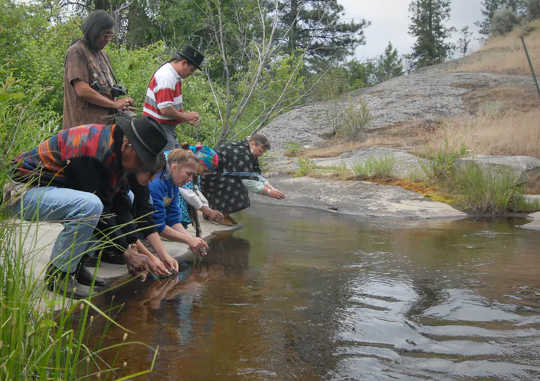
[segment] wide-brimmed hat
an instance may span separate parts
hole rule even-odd
[[[216,171],[219,163],[219,158],[216,152],[211,148],[207,146],[204,146],[199,143],[195,146],[191,145],[189,147],[190,149],[195,155],[199,160],[202,166],[208,171]]]
[[[184,58],[185,59],[192,65],[199,69],[204,59],[204,55],[200,52],[191,46],[184,46],[181,51],[177,51],[174,58],[180,59]]]
[[[167,143],[167,138],[163,129],[156,120],[146,116],[135,119],[130,119],[121,117],[117,118],[117,123],[120,127],[129,141],[132,145],[138,157],[143,164],[143,169],[153,172],[162,164],[161,154]]]

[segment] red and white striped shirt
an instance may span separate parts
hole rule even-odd
[[[144,103],[143,114],[151,117],[162,124],[177,125],[180,121],[162,114],[160,110],[172,106],[178,111],[183,112],[182,85],[182,78],[170,63],[166,63],[155,72],[148,86]]]

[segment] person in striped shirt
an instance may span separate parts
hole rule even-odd
[[[182,80],[188,77],[200,68],[204,57],[200,52],[190,46],[186,46],[181,51],[177,52],[173,58],[158,69],[152,77],[148,86],[144,103],[143,114],[154,119],[163,126],[168,136],[167,150],[179,148],[179,144],[177,139],[176,126],[181,123],[187,123],[194,126],[198,126],[200,115],[196,112],[184,111],[182,88]]]

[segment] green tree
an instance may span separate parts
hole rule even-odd
[[[413,0],[408,8],[411,15],[411,22],[409,26],[409,34],[416,38],[410,58],[412,68],[417,68],[443,62],[448,56],[452,48],[451,44],[447,40],[451,29],[444,25],[449,18],[450,14],[450,0]]]
[[[502,9],[507,8],[511,10],[517,15],[522,13],[526,13],[527,9],[527,5],[526,1],[522,0],[482,0],[481,6],[482,6],[481,12],[483,16],[482,20],[475,23],[479,28],[479,33],[488,36],[491,32],[491,25],[493,17],[497,11]]]
[[[460,31],[460,35],[457,42],[457,52],[463,57],[468,53],[470,44],[471,42],[472,33],[469,29],[469,26],[464,26]]]
[[[389,42],[383,54],[378,57],[375,72],[376,82],[378,83],[389,80],[394,77],[399,76],[403,74],[403,66],[401,58],[399,56],[397,49],[394,48],[391,42]]]
[[[369,25],[368,21],[362,19],[357,22],[344,20],[344,8],[335,0],[278,0],[280,27],[284,33],[283,46],[291,53],[302,51],[305,55],[307,61],[313,67],[321,62],[330,63],[339,62],[347,56],[352,54],[357,46],[365,43],[364,29]],[[274,1],[268,1],[267,5],[273,6]]]

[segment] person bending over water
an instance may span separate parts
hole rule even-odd
[[[209,245],[202,239],[191,235],[184,227],[181,222],[181,213],[178,200],[179,194],[178,187],[192,180],[193,176],[198,172],[199,160],[192,152],[181,149],[175,149],[166,153],[167,159],[167,167],[150,182],[149,187],[151,197],[153,202],[154,210],[153,217],[158,231],[163,237],[172,241],[176,241],[186,243],[191,249],[195,253],[205,256]]]

